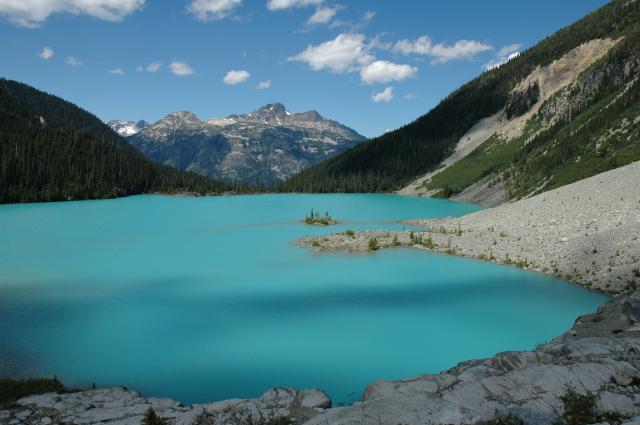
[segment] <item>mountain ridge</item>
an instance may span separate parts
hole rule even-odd
[[[637,0],[614,0],[608,4],[545,39],[499,67],[488,70],[456,89],[435,107],[409,124],[368,141],[295,175],[277,188],[284,192],[393,192],[406,188],[403,193],[417,192],[431,196],[448,197],[462,195],[465,190],[479,191],[481,196],[460,196],[462,200],[482,203],[491,190],[503,185],[503,193],[491,202],[502,203],[554,188],[640,159],[640,147],[634,100],[630,98],[639,88],[632,84],[628,97],[621,97],[640,68],[640,10]],[[583,45],[590,45],[598,40],[606,40],[603,54],[579,69],[577,77],[548,97],[539,83],[538,69],[548,69],[555,61],[561,77],[563,65],[580,64],[583,56],[570,53]],[[597,150],[599,141],[593,140],[583,144],[571,135],[580,128],[582,120],[599,123],[597,128],[591,124],[591,130],[598,133],[607,149]],[[526,133],[511,134],[477,133],[491,121],[507,120]],[[452,166],[447,161],[474,130],[476,137],[489,137],[482,140]],[[607,97],[617,99],[616,114],[605,104],[596,106]],[[614,135],[626,131],[632,138],[626,141]],[[602,116],[611,121],[619,121],[615,127],[609,126]],[[570,165],[571,160],[580,163],[582,170]]]
[[[259,183],[269,185],[283,181],[291,175],[324,159],[344,151],[366,139],[354,130],[338,122],[324,117],[315,110],[298,113],[291,112],[281,103],[275,101],[247,114],[232,114],[225,117],[201,119],[191,111],[180,111],[174,112],[128,137],[130,143],[149,158],[159,163],[236,183],[252,184]]]

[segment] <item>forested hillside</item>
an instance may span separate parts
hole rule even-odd
[[[622,95],[623,89],[635,76],[622,72],[640,48],[640,8],[637,1],[616,0],[547,38],[502,66],[483,73],[477,78],[456,90],[431,111],[410,124],[359,145],[345,153],[304,171],[285,182],[280,189],[284,191],[309,192],[376,192],[397,190],[425,173],[435,170],[453,151],[460,138],[482,119],[501,112],[508,120],[522,114],[537,100],[538,88],[533,84],[519,96],[514,96],[513,89],[537,68],[546,66],[584,43],[597,39],[621,39],[606,57],[593,66],[599,68],[597,88],[581,99],[568,116],[553,124],[553,128],[538,136],[550,138],[578,116],[609,96]],[[532,162],[525,166],[523,162],[539,143],[527,147],[528,151],[520,152],[522,145],[506,147],[494,139],[484,143],[492,142],[509,152],[491,159],[476,168],[476,173],[461,185],[456,186],[453,172],[451,178],[433,189],[442,197],[460,192],[473,183],[499,169],[503,171],[518,161],[518,180],[509,182],[509,190],[514,196],[522,192],[519,188],[530,173],[538,170],[540,165]],[[553,158],[541,160],[547,168],[549,164],[565,163],[568,151],[575,153],[577,140],[573,132],[567,129],[568,136],[554,145]],[[623,100],[626,109],[634,99],[627,98],[638,90],[637,83],[627,87],[631,93]],[[589,166],[593,171],[604,168],[599,164]],[[594,120],[589,127],[593,132]],[[617,164],[606,159],[611,166]],[[623,108],[618,101],[616,108]]]
[[[21,83],[0,78],[0,203],[109,198],[143,193],[160,192],[172,193],[184,191],[200,193],[217,193],[229,189],[228,185],[191,173],[180,171],[151,162],[133,148],[122,138],[93,115],[70,103]]]

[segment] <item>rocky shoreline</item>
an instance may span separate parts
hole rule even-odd
[[[407,220],[405,223],[420,227],[422,231],[365,231],[336,234],[299,240],[298,244],[311,247],[319,251],[369,251],[381,248],[410,247],[511,265],[560,277],[588,288],[610,294],[621,294],[633,290],[640,281],[640,180],[640,161],[554,190],[512,203],[481,211],[458,218],[424,219]]]
[[[595,313],[578,318],[569,332],[530,351],[500,353],[490,359],[466,361],[442,373],[392,381],[379,381],[367,386],[361,401],[345,407],[331,407],[331,399],[318,389],[300,391],[290,388],[271,389],[258,399],[244,400],[236,399],[185,407],[170,399],[144,398],[134,391],[121,388],[99,389],[73,393],[36,395],[23,398],[6,410],[0,411],[0,424],[139,424],[150,406],[171,425],[336,425],[501,424],[598,423],[640,425],[640,290],[635,290],[636,281],[640,282],[640,190],[640,163],[635,163],[540,195],[459,218],[407,221],[424,231],[385,232],[381,231],[352,232],[302,240],[297,243],[322,251],[345,249],[359,251],[406,246],[509,264],[527,269],[560,276],[589,288],[613,294],[626,293],[605,304]],[[580,422],[572,421],[579,414]]]

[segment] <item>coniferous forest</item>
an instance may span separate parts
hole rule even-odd
[[[597,38],[613,38],[624,37],[624,41],[611,52],[607,60],[614,62],[638,49],[640,36],[640,10],[634,2],[616,0],[547,38],[502,66],[486,71],[445,98],[431,111],[409,124],[363,143],[342,154],[327,160],[292,177],[280,186],[279,190],[285,192],[385,192],[399,189],[417,177],[435,169],[452,152],[460,138],[479,120],[492,115],[505,108],[510,116],[520,114],[537,99],[537,86],[531,86],[522,99],[509,99],[510,90],[537,67],[547,65],[581,44]]]
[[[230,185],[192,173],[153,163],[136,150],[95,116],[68,102],[18,82],[0,79],[0,203],[96,199],[157,192],[168,193],[189,192],[199,194],[214,194],[233,189]]]

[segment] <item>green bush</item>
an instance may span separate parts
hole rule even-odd
[[[142,425],[167,425],[167,420],[158,416],[154,410],[154,409],[150,407],[146,412],[141,422]]]
[[[576,392],[574,388],[569,387],[564,395],[560,397],[564,405],[564,412],[562,416],[564,423],[571,425],[584,425],[596,422],[595,413],[594,414],[595,406],[596,396],[588,390],[584,395]]]
[[[374,237],[374,238],[369,239],[368,244],[369,250],[372,251],[378,250],[380,247],[379,243],[377,238]]]

